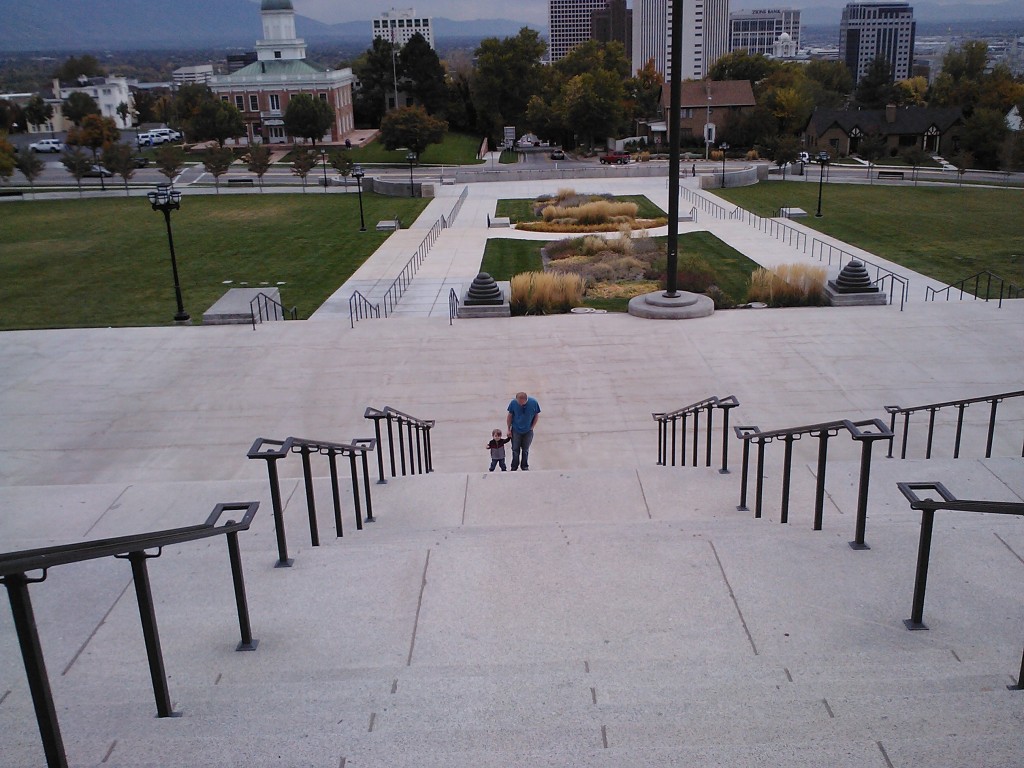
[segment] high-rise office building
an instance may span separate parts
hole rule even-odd
[[[626,7],[626,0],[607,0],[606,7],[592,12],[591,17],[591,39],[602,43],[615,42],[620,42],[625,49],[627,59],[632,59],[632,10]]]
[[[892,81],[906,79],[912,75],[913,54],[916,24],[913,18],[913,8],[906,2],[869,2],[849,2],[843,10],[840,28],[840,43],[839,58],[848,68],[855,82],[859,82],[867,72],[874,60],[880,57],[888,62]]]
[[[406,44],[412,36],[418,33],[422,35],[431,48],[434,48],[434,39],[432,23],[432,18],[418,15],[414,9],[402,10],[392,10],[384,12],[372,22],[374,40],[378,38],[390,41],[400,48]]]
[[[715,62],[729,51],[729,23],[728,0],[682,0],[681,78],[686,79],[704,79]],[[635,71],[653,57],[656,67],[668,80],[671,76],[671,46],[670,33],[672,14],[672,0],[634,0],[633,15],[633,66]]]
[[[606,10],[607,0],[549,0],[549,49],[548,54],[550,62],[556,62],[565,57],[570,50],[581,43],[591,40],[592,22],[592,12]]]
[[[800,48],[800,10],[790,8],[772,9],[738,10],[729,14],[730,32],[730,51],[746,50],[751,55],[755,54],[774,55],[776,44],[783,34],[788,34],[790,40],[796,48]]]

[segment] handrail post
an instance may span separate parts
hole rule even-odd
[[[687,421],[688,414],[684,411],[681,415],[680,438],[680,466],[686,467]],[[673,446],[673,467],[675,464],[674,457],[675,449]]]
[[[232,531],[226,534],[232,578],[240,631],[240,642],[236,647],[236,651],[253,651],[257,648],[259,641],[252,636],[238,540],[238,531]],[[235,521],[229,520],[226,525],[232,525]]]
[[[28,588],[28,584],[37,580],[29,580],[23,572],[6,576],[1,580],[7,589],[12,613],[44,752],[47,768],[69,768],[46,668]]]
[[[761,518],[762,514],[763,482],[764,477],[763,473],[764,453],[766,442],[764,438],[758,438],[757,467],[757,476],[755,482],[755,518]]]
[[[713,437],[712,433],[713,427],[713,412],[714,404],[710,403],[706,406],[707,414],[706,437],[706,467],[710,467],[712,463],[712,441]]]
[[[672,417],[671,422],[672,426],[671,439],[671,466],[676,466],[677,440],[677,417]]]
[[[895,427],[896,415],[898,411],[898,406],[886,406],[886,410],[890,413],[890,422],[889,427],[891,432],[895,433]],[[893,458],[893,449],[894,437],[889,439],[888,446],[887,458]]]
[[[146,560],[151,558],[144,551],[130,552],[127,556],[131,566],[150,671],[158,717],[163,718],[180,716],[172,708],[160,643]]]
[[[693,428],[692,451],[692,466],[695,467],[698,465],[699,429],[699,425],[700,409],[698,408],[693,411]]]
[[[906,458],[909,430],[910,412],[909,410],[904,412],[904,422],[902,439],[901,444],[901,453],[900,457],[902,461]]]
[[[735,430],[738,438],[742,439],[742,452],[741,487],[739,504],[736,511],[748,511],[747,502],[747,492],[749,461],[749,452],[750,440],[744,436],[751,431],[756,431],[756,428],[737,426]]]
[[[346,451],[350,461],[350,471],[354,505],[357,530],[363,530],[363,525],[361,506],[355,456],[354,451]]]
[[[813,530],[818,531],[822,530],[825,481],[827,462],[827,448],[830,432],[827,428],[823,428],[818,434],[819,442],[815,498]]]
[[[319,539],[317,519],[311,467],[310,454],[313,449],[308,445],[304,444],[297,446],[301,455],[304,482],[310,531],[311,545],[315,547],[319,545]]]
[[[958,417],[955,438],[954,453],[953,458],[955,459],[959,458],[964,414],[965,409],[969,405],[966,403],[961,403],[957,405],[958,411]]]
[[[923,609],[925,597],[934,517],[934,510],[924,509],[922,514],[914,592],[911,618],[903,621],[908,630],[927,630],[928,628],[923,622]]]
[[[390,467],[391,477],[396,477],[396,467],[394,449],[394,443],[392,421],[392,413],[386,413],[387,423],[387,428],[389,447]]]
[[[719,474],[728,474],[729,422],[731,409],[740,405],[734,396],[729,396],[718,401],[718,405],[723,411],[723,428],[722,451],[722,465]]]
[[[862,448],[858,494],[855,540],[849,543],[851,548],[857,550],[871,549],[864,541],[866,522],[866,514],[870,477],[870,469],[872,445],[876,440],[889,438],[892,434],[885,424],[878,419],[857,422],[843,421],[843,425],[850,433],[854,440],[862,442]]]
[[[422,443],[422,426],[418,421],[415,426],[416,432],[416,458],[417,474],[423,474],[423,467],[421,447]]]
[[[409,474],[411,475],[416,474],[416,467],[414,459],[414,443],[413,430],[414,426],[412,417],[406,420],[407,439],[409,456]]]
[[[991,406],[986,445],[986,451],[985,458],[991,458],[992,447],[993,441],[997,407],[1000,401],[996,398],[991,400]]]
[[[336,537],[343,537],[343,524],[342,520],[340,496],[339,481],[337,466],[337,451],[333,449],[329,448],[328,455],[332,492],[332,497],[336,530]]]
[[[288,557],[287,545],[279,478],[276,463],[287,456],[290,451],[290,439],[282,442],[266,440],[262,438],[258,438],[250,449],[247,455],[249,459],[261,459],[266,461],[268,473],[278,553],[278,560],[274,567],[290,567],[294,561]],[[272,451],[264,450],[265,443],[278,446]]]
[[[784,524],[788,523],[788,511],[790,492],[792,453],[792,448],[795,437],[792,433],[783,436],[784,448],[783,471],[781,510],[780,523]]]
[[[404,420],[402,416],[396,416],[398,437],[399,441],[399,454],[402,477],[406,476],[405,442],[403,426]]]
[[[361,451],[362,457],[362,469],[364,490],[366,505],[366,513],[365,522],[375,522],[376,518],[373,515],[368,466],[367,452],[365,449]]]
[[[427,470],[428,473],[433,473],[432,454],[431,433],[434,422],[430,420],[425,429],[425,450]]]
[[[666,463],[664,458],[665,454],[667,428],[664,418],[656,418],[656,422],[658,426],[657,448],[658,454],[656,465],[665,467]]]
[[[933,439],[935,416],[937,409],[933,407],[929,409],[929,415],[928,430],[926,442],[926,459],[931,459],[931,454]]]
[[[383,456],[383,451],[380,450],[381,442],[380,417],[373,418],[374,423],[376,444],[377,448],[378,480],[378,484],[386,484],[386,481],[384,477]]]

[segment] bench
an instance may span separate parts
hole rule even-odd
[[[396,231],[400,229],[400,220],[396,219],[391,220],[382,220],[377,223],[376,228],[377,231]]]
[[[247,186],[252,187],[254,184],[254,180],[250,178],[229,178],[227,182],[229,186]]]
[[[509,228],[511,225],[509,217],[492,217],[487,214],[488,228]]]
[[[900,179],[900,180],[904,179],[904,172],[898,171],[877,171],[877,178],[881,179],[885,178]]]

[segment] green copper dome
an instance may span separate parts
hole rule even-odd
[[[291,0],[262,0],[261,11],[289,10],[293,10],[293,6]]]

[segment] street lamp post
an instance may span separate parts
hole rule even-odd
[[[417,154],[411,150],[407,155],[406,158],[409,163],[410,181],[410,197],[414,197],[415,195],[413,176],[413,166],[417,159]]]
[[[353,167],[352,176],[356,179],[360,213],[360,232],[365,232],[366,230],[364,220],[363,205],[361,193],[361,181],[365,174],[360,164]]]
[[[726,155],[726,151],[729,147],[728,143],[723,142],[719,145],[722,153],[722,180],[721,187],[724,189],[726,185],[725,180]]]
[[[823,182],[825,171],[829,161],[829,156],[825,153],[820,153],[818,158],[820,166],[818,203],[815,217],[819,218],[823,216],[822,211],[822,198]]]
[[[325,148],[320,149],[321,158],[323,169],[323,183],[325,194],[327,191],[328,186],[327,169],[327,152]]]
[[[171,260],[177,308],[177,312],[174,317],[175,322],[181,324],[189,323],[190,315],[184,310],[175,254],[171,225],[170,211],[180,209],[181,193],[171,189],[169,185],[159,184],[155,192],[149,192],[147,196],[151,204],[153,210],[162,212],[165,219]]]

